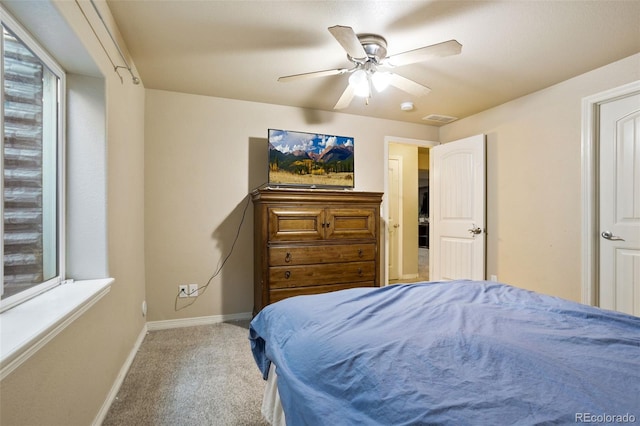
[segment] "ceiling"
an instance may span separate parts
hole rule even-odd
[[[386,38],[390,55],[453,39],[463,44],[461,54],[396,68],[394,72],[430,87],[433,91],[419,99],[392,87],[381,93],[374,93],[368,105],[356,97],[344,113],[433,125],[442,124],[422,119],[427,115],[436,114],[462,118],[544,88],[631,55],[640,52],[640,1],[579,1],[403,1],[328,1],[114,0],[107,1],[146,88],[331,111],[347,85],[348,75],[340,75],[278,83],[278,77],[321,70],[351,67],[345,52],[326,28],[336,25],[351,26],[356,33],[376,33]],[[413,111],[401,111],[400,103],[411,100],[415,106]]]

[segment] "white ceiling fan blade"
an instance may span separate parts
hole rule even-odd
[[[328,29],[334,37],[341,45],[348,55],[355,59],[359,59],[363,60],[368,58],[367,54],[364,49],[357,36],[351,27],[337,25],[329,28]]]
[[[428,95],[431,89],[418,83],[414,81],[393,73],[389,73],[389,84],[397,88],[415,96],[419,97]]]
[[[349,84],[348,84],[337,103],[335,104],[334,109],[343,109],[349,106],[354,96],[354,89],[353,85]]]
[[[462,48],[461,44],[455,40],[450,40],[444,42],[424,47],[387,57],[384,61],[384,65],[394,67],[406,65],[424,61],[434,58],[460,54]]]
[[[299,74],[292,75],[280,77],[278,79],[279,82],[286,82],[298,80],[303,79],[321,77],[329,76],[343,74],[350,71],[350,69],[339,69],[319,71]]]

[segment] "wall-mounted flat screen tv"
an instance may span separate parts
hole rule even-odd
[[[314,188],[354,188],[354,138],[350,137],[273,129],[268,129],[269,159],[268,182],[269,186],[298,186]]]

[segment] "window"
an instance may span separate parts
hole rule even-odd
[[[1,126],[3,135],[2,150],[2,189],[3,195],[1,228],[4,242],[2,246],[3,268],[0,284],[1,299],[0,310],[5,310],[60,283],[64,277],[63,222],[63,208],[64,98],[65,75],[60,66],[31,38],[27,32],[1,8],[3,33],[1,49],[2,55],[2,76],[3,98]]]

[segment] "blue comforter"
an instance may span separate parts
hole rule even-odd
[[[293,297],[265,307],[251,322],[250,337],[253,356],[266,379],[271,361],[276,365],[279,392],[288,425],[415,425],[438,424],[466,425],[559,424],[587,422],[613,423],[624,419],[640,422],[640,318],[600,309],[492,282],[456,281],[345,290],[321,295]]]

